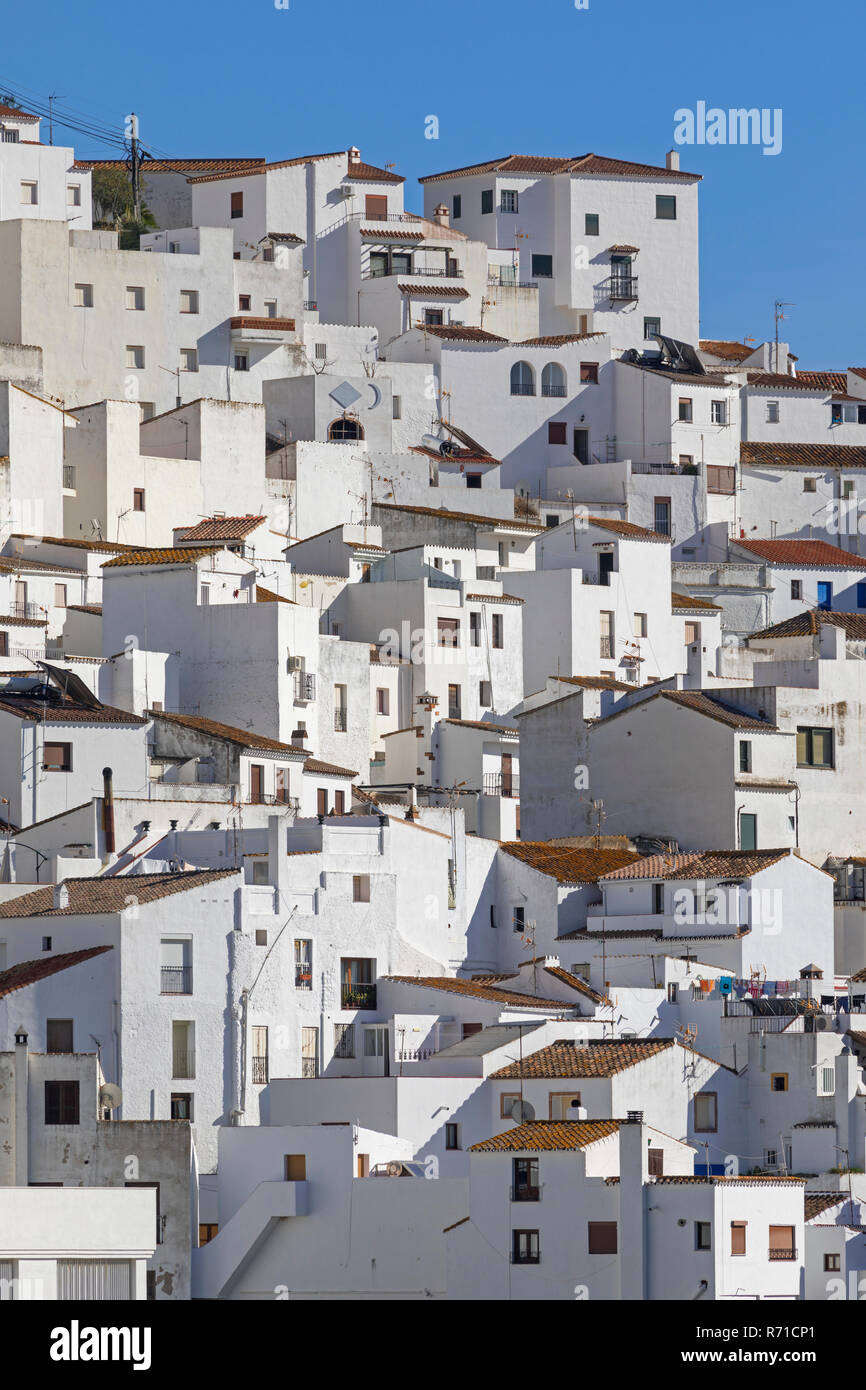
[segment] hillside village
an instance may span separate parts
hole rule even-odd
[[[152,226],[132,251],[93,216],[93,180],[126,165],[47,142],[39,115],[0,104],[0,1299],[820,1300],[857,1297],[866,1273],[866,767],[866,366],[803,368],[788,342],[700,338],[699,184],[672,150],[653,166],[606,154],[509,156],[408,181],[358,147],[304,156],[149,160],[141,171]]]

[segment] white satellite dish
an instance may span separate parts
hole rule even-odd
[[[516,1122],[521,1123],[534,1121],[535,1117],[535,1111],[533,1106],[528,1102],[518,1100],[513,1103],[511,1110],[512,1117]]]
[[[101,1108],[109,1110],[113,1110],[119,1107],[122,1102],[122,1092],[120,1087],[113,1083],[104,1083],[99,1090],[99,1101]]]

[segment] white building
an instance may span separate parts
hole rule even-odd
[[[40,138],[41,118],[14,107],[0,103],[0,221],[11,221],[38,219],[59,222],[73,229],[89,229],[91,225],[91,166],[75,160],[74,151],[69,147],[43,143]]]

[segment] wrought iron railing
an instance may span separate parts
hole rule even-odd
[[[482,779],[482,791],[484,795],[495,796],[501,796],[515,799],[519,797],[519,776],[500,773],[484,773]]]
[[[341,988],[341,1007],[345,1009],[360,1009],[371,1010],[376,1008],[376,983],[364,983],[354,984],[342,983]]]
[[[638,277],[613,275],[605,283],[607,287],[609,300],[638,300]]]
[[[192,994],[192,966],[161,966],[161,994]]]
[[[261,1056],[253,1056],[251,1060],[252,1068],[252,1083],[259,1085],[267,1084],[268,1080],[268,1058]]]
[[[173,1050],[173,1069],[172,1073],[173,1079],[195,1079],[195,1051]]]

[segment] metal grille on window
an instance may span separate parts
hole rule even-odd
[[[117,1300],[130,1301],[133,1297],[133,1265],[131,1261],[121,1260],[57,1260],[57,1300],[83,1300],[96,1301]]]

